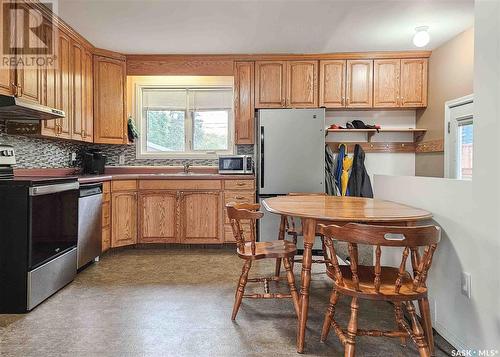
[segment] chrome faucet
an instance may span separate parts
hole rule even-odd
[[[188,163],[184,163],[183,168],[184,173],[187,174],[190,172],[190,166],[192,166]]]

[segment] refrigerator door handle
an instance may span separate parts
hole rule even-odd
[[[261,183],[260,184],[261,188],[264,188],[264,141],[264,128],[262,125],[260,128],[260,160],[261,158],[260,167],[260,179]]]

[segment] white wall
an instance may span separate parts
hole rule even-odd
[[[394,128],[415,128],[416,122],[416,114],[415,110],[393,111],[333,111],[331,110],[326,112],[326,116],[325,121],[328,126],[332,124],[338,124],[344,127],[346,122],[356,120],[361,120],[366,124],[377,124],[383,127]],[[413,176],[415,173],[415,153],[367,153],[365,163],[366,168],[372,180],[374,174],[391,175],[404,175]],[[366,134],[352,132],[354,133],[329,133],[325,140],[328,142],[367,142]],[[409,133],[377,133],[372,138],[372,142],[413,142],[413,134]]]
[[[420,177],[397,177],[375,176],[375,196],[424,208],[432,212],[436,223],[443,228],[443,240],[438,248],[429,279],[430,294],[436,305],[436,329],[457,348],[484,349],[500,349],[500,274],[498,266],[500,258],[500,149],[498,145],[500,130],[500,1],[480,0],[475,3],[475,71],[474,82],[475,104],[474,141],[474,169],[472,182]],[[459,282],[462,270],[472,275],[472,294],[470,300],[461,295]]]

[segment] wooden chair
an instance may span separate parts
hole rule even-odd
[[[284,240],[279,240],[268,242],[256,242],[255,228],[257,220],[263,217],[263,213],[259,211],[261,205],[244,203],[240,204],[230,203],[226,205],[228,216],[236,242],[238,256],[245,261],[236,291],[235,300],[231,319],[235,320],[237,314],[243,298],[266,299],[275,299],[292,298],[296,314],[299,315],[299,296],[296,289],[294,276],[291,266],[291,262],[296,252],[296,246],[291,242]],[[274,259],[278,258],[282,260],[286,271],[286,276],[291,294],[270,293],[269,288],[269,282],[279,280],[279,277],[265,277],[248,279],[248,275],[253,261],[268,258]],[[247,282],[262,282],[264,285],[264,294],[244,294]],[[248,222],[250,226],[250,231],[249,238],[245,237],[243,225]]]
[[[433,351],[433,344],[432,328],[426,283],[434,252],[440,239],[440,228],[436,226],[410,227],[391,227],[364,225],[351,223],[341,227],[334,225],[318,225],[318,231],[324,236],[331,264],[327,269],[327,273],[333,280],[333,287],[321,334],[321,342],[325,341],[332,326],[345,348],[345,356],[355,356],[355,336],[370,336],[400,337],[403,343],[408,335],[418,348],[421,357],[430,356]],[[358,328],[357,318],[358,314],[358,301],[360,299],[391,301],[394,305],[396,323],[399,331],[362,330]],[[351,313],[347,330],[342,330],[334,319],[335,306],[340,294],[351,297]],[[399,268],[381,266],[382,247],[404,247]],[[375,245],[375,266],[358,266],[358,244]],[[347,242],[351,265],[339,265],[333,243],[333,239]],[[417,318],[413,303],[416,299],[419,303],[423,325],[423,330]],[[413,267],[413,277],[406,269],[406,261],[410,254]],[[411,327],[403,317],[402,306],[405,306],[410,318]],[[423,255],[420,255],[420,247],[425,247]]]
[[[293,243],[296,245],[298,240],[298,237],[303,235],[301,226],[297,227],[294,217],[281,216],[280,231],[278,239],[284,239],[285,233],[292,238]],[[324,243],[323,237],[320,236],[322,243],[322,251],[324,259],[313,259],[312,263],[324,264],[328,264],[329,260],[326,251],[326,247]],[[291,192],[286,195],[291,196],[326,196],[326,193],[297,192]],[[276,264],[275,272],[275,276],[279,276],[281,267],[281,259],[277,259]],[[292,262],[292,271],[295,262],[302,263],[302,259],[295,258]]]

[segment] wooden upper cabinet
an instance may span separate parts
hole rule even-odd
[[[427,107],[427,87],[428,65],[428,59],[424,58],[419,58],[417,59],[401,59],[401,107],[408,107],[412,108],[417,107]]]
[[[71,139],[71,134],[72,118],[73,114],[72,109],[72,101],[73,97],[72,93],[73,89],[71,71],[72,73],[71,64],[71,40],[69,36],[60,30],[59,31],[59,42],[58,47],[59,54],[58,62],[59,60],[57,93],[58,97],[59,108],[65,112],[65,117],[61,119],[57,119],[59,127],[58,136],[64,138]]]
[[[182,232],[180,239],[180,243],[223,243],[223,238],[222,193],[219,191],[184,191],[180,192],[182,225]]]
[[[72,91],[72,111],[71,120],[72,118],[71,132],[72,139],[83,141],[85,137],[85,123],[83,115],[84,99],[84,70],[85,50],[82,45],[75,41],[71,41],[71,68],[70,72]]]
[[[112,213],[112,226],[111,247],[117,247],[134,244],[137,242],[137,192],[133,191],[126,191],[122,192],[112,192],[112,203],[111,207]]]
[[[90,51],[86,50],[84,55],[83,62],[83,99],[82,114],[85,131],[85,135],[83,140],[89,142],[93,142],[94,123],[93,98],[94,100],[93,83],[93,59],[92,55]]]
[[[319,107],[334,108],[341,108],[345,106],[346,75],[346,60],[322,60],[320,63]]]
[[[234,72],[234,110],[235,132],[235,144],[254,144],[254,118],[255,114],[254,99],[254,62],[236,62]]]
[[[286,107],[299,108],[318,107],[318,61],[287,61],[287,92]]]
[[[139,243],[176,243],[178,234],[177,229],[178,224],[177,205],[177,191],[159,191],[157,192],[142,192],[139,197]]]
[[[372,107],[373,91],[373,60],[347,60],[347,80],[346,107],[351,108],[367,108]]]
[[[386,60],[374,60],[374,83],[373,106],[376,107],[388,108],[393,107],[398,107],[400,104],[400,74],[401,60],[397,59],[390,59]]]
[[[281,108],[285,107],[286,91],[286,78],[287,66],[286,61],[255,61],[255,108]]]
[[[55,66],[45,67],[42,72],[42,86],[43,90],[42,97],[42,104],[52,108],[59,108],[58,97],[58,84],[59,74],[57,70],[58,64],[53,64]],[[53,137],[57,136],[58,133],[57,128],[58,120],[46,120],[41,122],[41,135]],[[43,35],[44,42],[49,46],[52,46],[56,40],[51,24],[45,22],[43,25],[44,30]]]
[[[120,144],[127,143],[127,126],[125,112],[125,92],[126,70],[125,61],[115,59],[101,56],[94,56],[93,64],[94,78],[94,143]]]
[[[29,100],[42,105],[42,75],[43,67],[36,65],[30,65],[24,66],[19,62],[15,71],[15,81],[17,86],[16,95],[21,98]],[[39,27],[29,29],[35,34],[29,40],[34,42],[43,37],[43,26],[37,26]],[[36,23],[39,21],[34,12],[29,11],[29,22],[32,23]],[[29,4],[20,2],[16,2],[16,7],[26,7],[25,11],[29,10]],[[16,24],[16,28],[23,28],[24,24]],[[18,44],[25,39],[18,38],[16,40]],[[41,43],[36,43],[40,46],[44,45]],[[16,21],[18,18],[16,15]],[[20,31],[17,31],[16,34]]]

